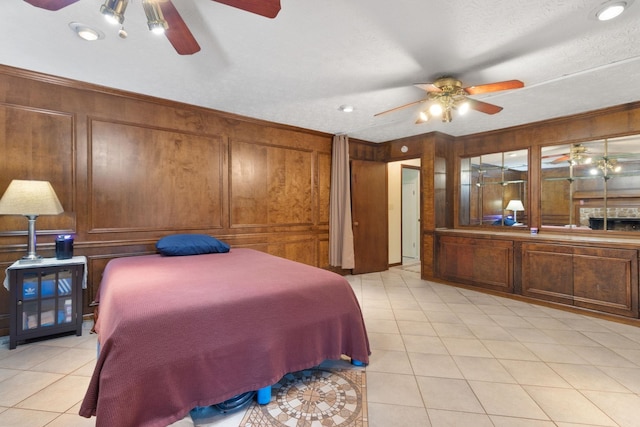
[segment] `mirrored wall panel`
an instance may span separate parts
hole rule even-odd
[[[514,226],[527,226],[527,199],[528,150],[517,150],[519,151],[494,153],[480,156],[461,159],[461,185],[459,211],[459,223],[463,225]]]
[[[550,146],[541,148],[541,225],[551,227],[563,227],[568,229],[593,230],[640,231],[640,135],[606,139],[566,145]]]

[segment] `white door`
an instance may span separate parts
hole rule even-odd
[[[410,258],[419,259],[420,249],[420,242],[419,211],[420,207],[419,192],[419,171],[407,168],[403,168],[402,173],[402,256]]]

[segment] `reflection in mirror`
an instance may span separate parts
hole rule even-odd
[[[480,156],[461,159],[461,185],[459,211],[459,224],[464,225],[521,226],[527,225],[527,196],[528,150],[517,150],[519,151],[494,153]]]
[[[541,151],[541,226],[553,226],[584,230],[640,231],[640,135],[606,139],[575,144],[543,147]]]

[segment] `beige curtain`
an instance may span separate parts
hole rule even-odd
[[[343,269],[354,269],[354,254],[351,209],[351,200],[348,135],[335,135],[333,138],[331,172],[330,205],[329,244],[329,261],[331,266],[341,267]]]

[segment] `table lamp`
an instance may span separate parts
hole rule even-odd
[[[36,218],[40,215],[56,215],[62,213],[64,210],[51,185],[48,181],[23,180],[13,180],[9,185],[4,194],[0,200],[0,215],[23,215],[27,217],[28,221],[28,253],[19,261],[24,262],[38,262],[42,257],[36,254],[36,235],[35,226]]]
[[[517,211],[523,211],[525,210],[523,204],[521,200],[513,199],[509,201],[509,202],[505,209],[505,210],[509,210],[513,211],[514,217],[514,222],[517,223]]]

